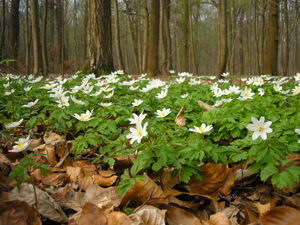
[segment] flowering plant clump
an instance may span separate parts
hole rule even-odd
[[[9,75],[0,79],[0,85],[3,90],[0,94],[0,124],[13,137],[25,134],[51,131],[65,135],[72,140],[72,152],[77,158],[90,147],[98,154],[96,159],[113,166],[118,156],[134,155],[133,165],[121,180],[119,186],[124,194],[144,170],[159,171],[167,167],[172,169],[183,182],[189,182],[191,177],[201,175],[200,165],[207,162],[233,164],[240,163],[250,165],[251,170],[259,175],[262,181],[267,181],[281,188],[291,186],[300,179],[300,166],[287,166],[288,156],[300,152],[299,138],[300,118],[300,82],[299,74],[287,78],[275,77],[267,75],[243,78],[243,85],[238,85],[227,78],[235,76],[225,73],[219,81],[210,76],[197,76],[184,72],[166,82],[158,79],[149,79],[145,73],[134,79],[119,70],[108,75],[83,74],[79,73],[68,78],[58,77],[52,81],[32,76],[26,78]],[[12,148],[4,151],[25,151],[29,146],[31,137],[17,140]],[[199,104],[200,100],[206,104]]]

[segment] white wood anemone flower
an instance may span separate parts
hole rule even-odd
[[[136,128],[131,127],[129,130],[130,130],[130,133],[125,137],[128,139],[130,139],[130,144],[132,144],[136,141],[137,143],[141,143],[142,138],[147,136],[148,134],[146,129],[147,129],[148,122],[147,124],[147,122],[142,126],[139,122],[136,126]]]
[[[39,100],[40,99],[36,99],[34,102],[30,102],[24,105],[21,106],[24,108],[30,108],[36,105]]]
[[[213,129],[213,126],[211,125],[207,125],[204,123],[202,123],[200,127],[194,126],[194,128],[191,128],[188,130],[193,132],[203,134],[201,133],[206,133]]]
[[[300,135],[300,129],[295,129],[296,134]],[[300,143],[300,140],[298,140],[298,143]]]
[[[265,122],[265,117],[260,117],[260,118],[258,121],[256,118],[252,117],[251,120],[252,120],[252,124],[247,125],[247,129],[254,132],[252,136],[252,140],[256,140],[259,136],[260,137],[264,140],[268,139],[267,138],[267,133],[271,133],[273,131],[270,127],[272,123],[273,122],[269,121]]]
[[[133,100],[132,105],[135,106],[133,107],[138,106],[143,103],[143,100],[138,99],[134,99],[134,102]]]
[[[74,116],[75,118],[79,120],[84,122],[88,121],[92,119],[91,117],[93,112],[93,110],[89,111],[88,109],[86,112],[79,115],[80,114],[75,113]]]
[[[168,108],[169,109],[163,108],[162,110],[158,110],[154,113],[157,115],[157,118],[163,118],[170,114],[171,112],[172,111]]]
[[[145,118],[147,114],[140,113],[142,114],[138,115],[134,113],[133,114],[133,118],[129,118],[130,124],[136,124],[140,123],[141,125],[141,123]]]
[[[19,126],[23,121],[23,118],[18,121],[6,124],[5,123],[5,128],[8,129],[14,128]]]
[[[27,138],[19,138],[19,140],[15,142],[15,146],[14,144],[13,149],[8,151],[9,152],[20,152],[25,150],[29,147],[30,143],[30,135],[28,135]]]
[[[112,102],[108,102],[106,103],[102,102],[98,104],[103,107],[108,107],[112,105]]]

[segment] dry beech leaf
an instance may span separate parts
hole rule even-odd
[[[42,184],[47,185],[56,186],[62,186],[66,183],[67,179],[67,177],[65,171],[60,169],[54,169],[54,168],[50,170],[53,172],[45,176],[42,175],[39,169],[34,170],[31,174],[35,179],[42,182]]]
[[[61,208],[53,199],[50,195],[40,189],[36,187],[37,198],[38,212],[44,217],[57,222],[65,222],[67,221],[67,217]],[[35,198],[34,189],[32,185],[30,184],[24,183],[20,185],[19,189],[15,188],[10,192],[9,197],[10,200],[17,200],[24,201],[28,204],[32,206],[35,205]]]
[[[123,198],[122,201],[121,205],[122,205],[129,201],[133,199],[141,203],[143,203],[148,200],[153,199],[163,199],[166,197],[164,193],[160,187],[150,178],[145,174],[144,173],[145,180],[142,182],[137,182],[133,187],[133,188],[128,191]]]
[[[108,209],[115,208],[119,206],[121,202],[121,197],[118,195],[116,187],[103,188],[98,186],[97,184],[93,184],[89,185],[83,197],[80,201],[81,203],[90,202],[94,203],[96,205],[100,208],[105,210]]]
[[[186,123],[186,122],[184,114],[184,107],[181,107],[175,119],[176,126],[177,125],[181,127],[184,127]]]
[[[203,176],[203,180],[198,180],[192,179],[186,186],[185,184],[186,189],[193,193],[196,193],[200,195],[208,198],[213,199],[220,194],[223,195],[229,194],[234,184],[235,178],[235,172],[237,168],[230,168],[225,164],[219,164],[207,163],[201,166]]]
[[[136,225],[136,223],[128,217],[125,213],[119,211],[115,211],[110,213],[107,215],[107,225]]]
[[[94,175],[92,176],[95,181],[96,184],[103,186],[110,186],[114,184],[117,181],[118,177],[115,173],[116,172],[110,171],[98,171],[99,174]]]
[[[231,224],[228,218],[224,212],[217,212],[219,213],[215,213],[215,214],[210,216],[210,221],[211,225],[231,225]]]
[[[55,154],[55,147],[52,145],[47,145],[46,143],[45,148],[45,153],[47,156],[49,162],[51,166],[55,166],[58,162]]]
[[[214,109],[215,108],[211,106],[204,102],[200,100],[196,102],[198,103],[197,104],[202,107],[209,111],[210,110]]]
[[[26,202],[17,200],[12,200],[14,201],[10,201],[2,202],[0,204],[0,224],[3,225],[40,225],[42,224],[37,212],[35,208],[27,204]]]
[[[266,212],[270,211],[272,206],[271,207],[271,202],[265,203],[267,204],[261,204],[260,202],[256,202],[253,204],[257,207],[260,217],[264,215]]]
[[[178,225],[201,225],[201,223],[197,217],[193,214],[187,211],[180,208],[178,208],[172,207],[168,209],[166,215],[166,220],[167,224]]]
[[[71,185],[72,184],[67,184],[67,185],[59,190],[53,194],[52,193],[52,197],[61,207],[65,208],[72,209],[75,211],[77,211],[81,210],[81,205],[79,201],[76,201],[76,197],[82,199],[84,194],[85,193],[79,192],[75,192]],[[80,198],[79,195],[82,194],[82,195]]]
[[[73,166],[76,167],[80,167],[86,176],[87,175],[92,175],[97,174],[96,170],[97,170],[96,166],[93,164],[89,162],[85,161],[77,161],[73,163]]]
[[[81,210],[80,216],[77,221],[77,225],[106,225],[107,223],[107,219],[105,213],[98,207],[95,204],[88,202],[83,206],[82,212]]]
[[[128,216],[138,224],[141,225],[165,225],[165,218],[166,210],[161,210],[153,206],[149,205],[145,205],[140,208],[134,213]]]
[[[51,145],[55,145],[60,142],[64,142],[65,141],[65,137],[59,135],[53,132],[46,132],[43,138],[44,142],[47,144]]]
[[[269,211],[262,216],[259,220],[259,224],[260,223],[264,225],[295,225],[300,223],[300,211],[291,207],[285,206],[279,206],[281,207],[277,207],[270,211]]]
[[[30,146],[29,144],[28,150],[32,150],[31,151],[35,149],[37,147],[41,145],[42,145],[42,139],[40,138],[36,139],[32,139],[30,142]]]

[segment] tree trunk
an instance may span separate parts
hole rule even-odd
[[[153,75],[155,75],[159,73],[159,6],[159,0],[151,0],[150,22],[149,42],[148,53],[147,73]]]
[[[30,72],[30,49],[31,37],[30,39],[31,28],[29,20],[29,0],[26,0],[26,12],[25,10],[26,16],[25,18],[26,22],[26,26],[25,43],[25,62],[26,74],[28,75]]]
[[[48,4],[48,0],[45,0],[44,3],[44,11],[43,18],[42,37],[43,37],[42,42],[42,53],[43,69],[43,73],[45,77],[48,73],[48,62],[47,45],[47,18]]]
[[[144,18],[145,16],[144,24],[145,28],[144,26],[143,42],[144,44],[143,53],[143,57],[142,70],[144,73],[147,69],[148,56],[149,34],[149,15],[148,11],[147,2],[145,3],[144,12]]]
[[[170,32],[170,25],[169,27],[170,19],[170,0],[160,0],[161,10],[161,17],[160,24],[161,30],[160,28],[161,33],[162,43],[162,50],[163,48],[162,55],[162,60],[161,71],[163,74],[167,74],[171,67],[171,49],[170,51],[171,46],[170,41],[171,43]]]
[[[34,60],[33,73],[35,74],[39,74],[37,73],[41,72],[41,50],[40,39],[39,20],[39,11],[38,13],[39,8],[38,1],[36,0],[31,0],[31,14],[32,30],[32,34],[33,50]]]
[[[288,74],[289,56],[289,17],[288,8],[288,4],[287,0],[284,0],[283,3],[283,13],[284,17],[283,30],[283,38],[282,49],[283,47],[282,56],[282,72],[284,76],[287,76]]]
[[[278,75],[278,55],[279,33],[279,0],[270,0],[269,3],[269,10],[267,31],[266,45],[267,43],[266,50],[264,60],[263,73],[265,74]]]
[[[243,8],[240,13],[239,22],[238,20],[239,28],[239,48],[238,52],[239,58],[239,71],[240,75],[243,75],[244,73],[244,56],[243,49],[244,45],[243,36],[243,30],[244,28],[243,23],[244,17],[244,13]]]
[[[0,39],[1,37],[0,44],[0,60],[2,60],[4,55],[4,48],[5,38],[6,22],[6,4],[5,0],[2,0],[2,21],[1,34]]]
[[[220,0],[219,5],[219,55],[218,66],[217,79],[221,79],[221,74],[225,72],[226,70],[226,65],[228,54],[227,35],[227,13],[226,15],[227,9],[227,0]]]
[[[61,65],[61,71],[59,72],[63,72],[63,68],[62,64],[63,60],[63,44],[62,46],[63,40],[63,22],[62,18],[63,12],[63,4],[62,0],[55,0],[56,5],[55,10],[55,21],[56,37],[57,55],[58,56],[57,59],[56,65]],[[56,69],[58,69],[57,67]]]
[[[10,35],[10,58],[17,60],[18,60],[18,55],[19,37],[19,14],[20,0],[12,0],[11,3],[10,23],[11,32]],[[13,65],[17,67],[17,63],[14,63]]]
[[[117,68],[120,69],[124,69],[124,67],[123,63],[121,50],[120,37],[119,17],[118,5],[118,1],[117,0],[113,0],[114,19],[114,35],[116,50],[116,54]]]
[[[88,0],[88,16],[89,14],[88,23],[88,49],[89,69],[98,74],[109,73],[114,69],[113,65],[112,48],[111,20],[111,0]]]
[[[186,0],[182,2],[183,4],[183,14],[182,23],[183,23],[182,27],[183,37],[182,43],[182,47],[181,68],[182,73],[183,71],[188,72],[189,70],[189,49],[189,45],[190,37],[189,39],[190,34],[189,27],[189,0]]]

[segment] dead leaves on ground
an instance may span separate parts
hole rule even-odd
[[[106,170],[87,160],[75,160],[70,156],[69,145],[65,138],[54,133],[46,133],[43,138],[37,139],[31,147],[35,152],[44,153],[44,156],[38,156],[32,160],[49,165],[52,173],[44,176],[37,170],[29,171],[35,185],[37,194],[37,211],[34,207],[36,203],[33,186],[29,184],[22,184],[19,192],[16,188],[0,197],[0,224],[35,224],[41,224],[41,217],[53,221],[75,225],[87,224],[92,225],[159,225],[167,224],[174,225],[232,225],[258,223],[269,225],[294,224],[293,221],[300,221],[298,209],[300,200],[299,194],[292,189],[276,194],[273,186],[264,184],[260,186],[256,185],[253,190],[233,189],[239,183],[250,185],[254,178],[246,165],[235,165],[231,167],[229,165],[208,163],[201,165],[203,180],[192,179],[188,184],[181,183],[178,176],[172,176],[172,170],[165,168],[160,173],[148,175],[144,174],[144,181],[136,183],[122,198],[118,195],[116,186],[122,168],[116,169],[117,173],[113,170]],[[10,160],[0,153],[0,181],[4,181],[11,168],[19,162],[10,162]],[[179,126],[185,126],[184,110],[182,107],[176,117],[175,123]],[[299,165],[299,154],[291,157],[293,165]],[[117,166],[122,167],[131,166],[125,163]],[[125,213],[129,208],[131,213]],[[0,189],[0,192],[9,190]],[[32,222],[28,223],[29,217]]]

